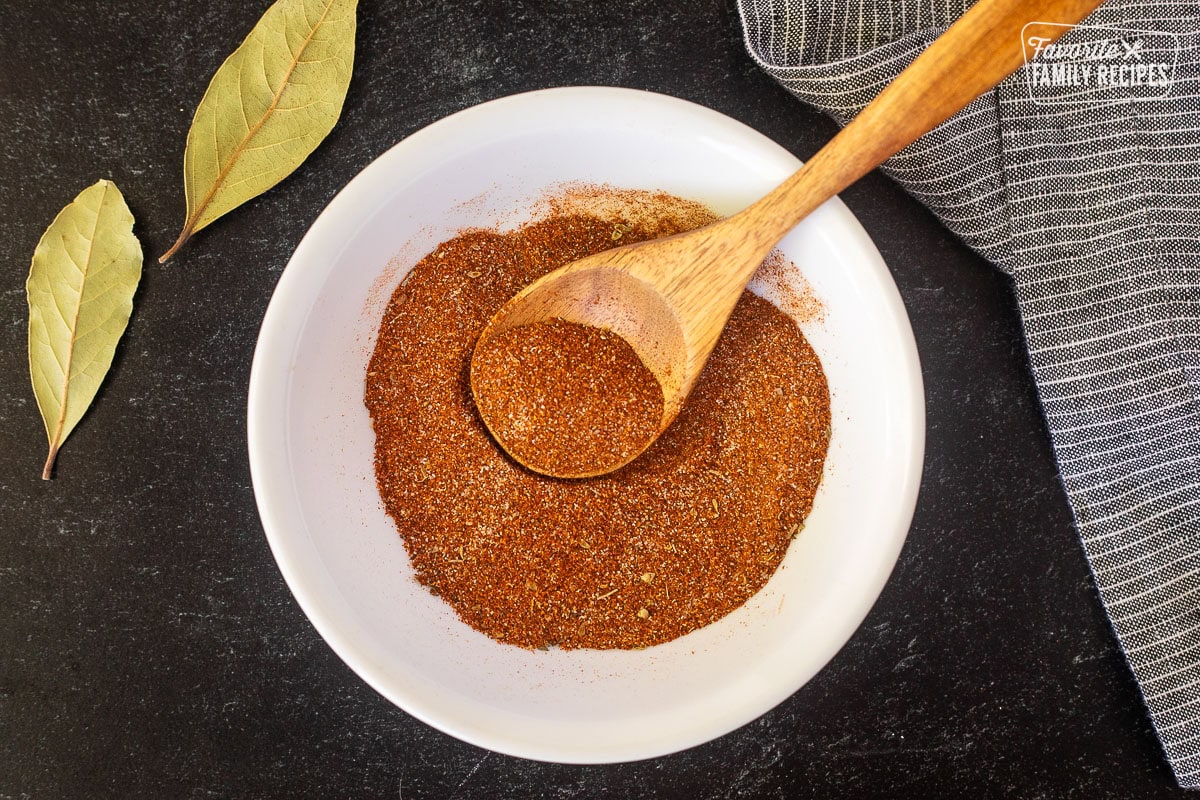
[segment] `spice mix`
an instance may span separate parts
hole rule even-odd
[[[615,473],[582,480],[552,479],[524,469],[495,444],[478,415],[469,386],[469,365],[476,338],[488,319],[522,287],[554,268],[609,247],[687,230],[712,220],[712,214],[695,204],[665,195],[589,190],[589,210],[554,203],[545,217],[510,232],[465,230],[423,257],[391,296],[368,369],[364,398],[376,432],[375,472],[381,496],[403,539],[419,581],[450,604],[466,623],[497,640],[526,648],[640,648],[668,641],[721,619],[755,594],[778,568],[793,537],[801,530],[821,478],[829,437],[829,392],[820,362],[793,319],[752,293],[744,293],[695,388],[675,422],[648,451]]]

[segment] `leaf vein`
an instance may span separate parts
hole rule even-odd
[[[61,386],[61,397],[59,413],[53,432],[52,449],[56,448],[60,443],[67,412],[73,354],[76,341],[75,333],[83,300],[83,283],[87,278],[93,248],[104,208],[104,202],[107,196],[109,183],[102,183],[101,193],[95,214],[91,235],[87,241],[87,253],[84,259],[80,288],[73,317],[68,323],[69,333],[65,358],[64,374]]]
[[[270,143],[246,148],[245,152],[253,152],[278,147],[294,141],[302,140],[310,138],[310,134],[302,134],[300,135],[291,137]],[[229,185],[231,186],[238,185],[241,181]],[[260,173],[257,177],[268,173]]]
[[[84,274],[84,270],[77,262],[68,244],[65,234],[60,234],[60,240],[62,245],[63,251],[72,265],[81,275]]]

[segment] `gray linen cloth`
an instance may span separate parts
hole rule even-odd
[[[1062,63],[1089,66],[1093,75],[1037,73],[1028,65],[948,122],[889,160],[883,170],[936,213],[954,233],[1013,277],[1031,361],[1067,495],[1103,602],[1180,786],[1200,788],[1200,3],[1155,0],[1111,0],[1061,40],[1093,48],[1059,51]],[[738,0],[748,49],[762,68],[803,101],[824,110],[844,124],[972,3],[953,0]],[[1149,62],[1159,64],[1158,86],[1089,80],[1101,66],[1111,74]]]

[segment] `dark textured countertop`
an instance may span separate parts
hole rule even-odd
[[[264,11],[266,3],[12,0],[0,18],[0,629],[0,798],[352,797],[433,798],[1164,797],[1178,795],[1102,611],[1056,473],[1026,361],[1010,284],[888,180],[874,173],[843,195],[887,259],[909,310],[923,362],[929,418],[925,475],[912,531],[890,582],[859,632],[816,679],[773,711],[728,736],[680,754],[641,763],[580,767],[522,761],[465,745],[405,715],[361,682],[326,646],[301,613],[276,569],[258,521],[247,465],[244,415],[249,367],[259,323],[280,271],[315,215],[353,175],[392,144],[445,114],[494,97],[555,85],[605,84],[654,90],[696,101],[740,119],[805,158],[834,133],[833,124],[804,108],[756,69],[744,51],[732,1],[452,2],[361,0],[355,72],[342,120],[326,142],[292,178],[203,232],[167,267],[153,261],[173,240],[183,214],[181,162],[186,129],[210,75]],[[127,196],[148,258],[133,320],[96,405],[64,447],[55,481],[39,480],[46,441],[28,382],[24,283],[34,245],[58,209],[101,176],[114,179]]]

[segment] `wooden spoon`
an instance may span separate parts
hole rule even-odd
[[[554,318],[611,330],[626,340],[661,384],[665,402],[659,434],[674,420],[715,345],[724,326],[750,278],[778,241],[810,212],[1001,81],[1025,62],[1022,38],[1037,36],[1044,44],[1059,37],[1099,5],[1102,0],[981,0],[933,43],[832,140],[775,190],[733,217],[684,234],[613,249],[573,262],[538,279],[506,303],[484,328],[474,350],[476,355],[497,332]],[[616,470],[645,450],[595,465],[595,469],[558,477],[588,477]],[[477,356],[471,364],[471,390],[478,395]],[[521,462],[535,471],[554,474],[527,457]],[[496,431],[480,403],[485,423]]]

